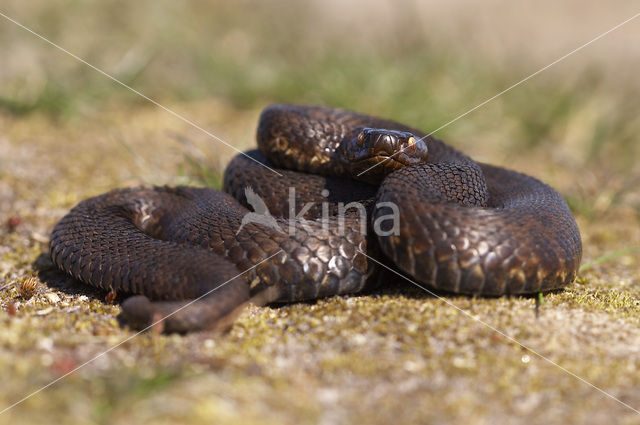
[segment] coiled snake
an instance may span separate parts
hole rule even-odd
[[[234,157],[225,172],[224,193],[213,189],[186,187],[138,187],[115,190],[79,203],[53,228],[50,255],[58,267],[81,281],[100,288],[133,295],[122,304],[124,320],[135,328],[144,328],[157,318],[172,314],[163,322],[166,331],[186,331],[212,327],[252,297],[260,303],[301,300],[358,292],[369,282],[378,260],[392,265],[418,282],[448,292],[478,295],[524,294],[561,288],[574,280],[581,258],[581,238],[575,221],[563,198],[552,188],[534,178],[502,168],[477,163],[441,141],[402,124],[348,111],[320,107],[273,105],[263,110],[258,127],[258,150]],[[262,220],[247,220],[247,203],[262,203]]]

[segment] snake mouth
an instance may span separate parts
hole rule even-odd
[[[375,167],[379,166],[388,169],[392,170],[396,170],[406,167],[404,166],[413,165],[408,161],[403,161],[398,155],[390,154],[382,153],[384,154],[377,154],[363,159],[351,161],[355,170],[360,168],[364,171],[369,167]]]

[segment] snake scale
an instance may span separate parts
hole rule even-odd
[[[389,264],[415,281],[441,291],[474,295],[524,294],[560,288],[574,281],[583,251],[579,231],[573,216],[560,194],[535,178],[506,169],[475,162],[443,142],[420,131],[398,123],[350,111],[316,106],[271,105],[261,113],[257,134],[258,149],[236,156],[225,169],[224,192],[206,188],[182,187],[138,187],[118,189],[81,202],[56,224],[51,237],[50,254],[57,267],[86,284],[131,295],[122,304],[124,322],[139,330],[164,316],[163,330],[181,332],[215,327],[248,301],[263,303],[299,301],[361,291],[372,280],[378,262]],[[244,220],[256,205],[256,196],[264,205],[262,215],[268,222]]]

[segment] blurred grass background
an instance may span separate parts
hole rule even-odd
[[[257,115],[271,102],[313,103],[346,108],[392,118],[430,132],[638,12],[636,1],[622,0],[606,5],[594,0],[515,2],[506,0],[292,1],[155,1],[3,0],[0,11],[241,149],[252,147]],[[119,423],[165,422],[222,423],[379,423],[399,422],[502,423],[521,417],[524,423],[602,423],[614,417],[634,424],[634,414],[547,364],[432,298],[389,296],[344,297],[276,308],[255,308],[239,320],[230,335],[217,339],[205,333],[183,336],[143,335],[0,417],[0,423],[30,422]],[[31,300],[19,297],[20,283],[33,274],[53,224],[78,200],[114,187],[142,183],[219,185],[221,170],[234,152],[0,16],[0,218],[19,217],[24,223],[16,229],[0,226],[0,369],[7,370],[0,409],[131,335],[112,320],[119,307],[100,301],[105,294],[83,293],[66,278],[60,288],[41,285]],[[637,407],[640,402],[639,317],[640,175],[639,110],[640,18],[614,32],[438,132],[438,136],[479,160],[499,164],[535,175],[559,189],[575,212],[584,239],[585,261],[608,259],[587,268],[567,291],[546,295],[540,318],[533,320],[533,300],[525,298],[484,300],[450,297],[458,305]]]
[[[634,14],[635,3],[623,0],[602,11],[597,2],[518,4],[495,0],[486,3],[430,1],[372,2],[212,1],[95,2],[69,1],[6,2],[1,11],[160,103],[189,102],[216,98],[236,109],[260,108],[271,102],[316,103],[359,110],[400,120],[431,131]],[[640,176],[638,133],[640,129],[637,69],[640,53],[636,40],[638,23],[634,21],[437,133],[481,160],[510,163],[512,159],[532,151],[547,155],[546,163],[586,177],[568,185],[558,182],[573,207],[588,215],[622,203],[638,210],[640,199],[635,192]],[[0,109],[17,116],[40,113],[66,120],[90,115],[110,104],[150,106],[148,102],[4,19],[0,29],[2,63],[0,70]]]

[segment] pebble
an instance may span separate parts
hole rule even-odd
[[[52,304],[56,304],[60,302],[60,298],[57,294],[53,293],[48,293],[43,296]]]

